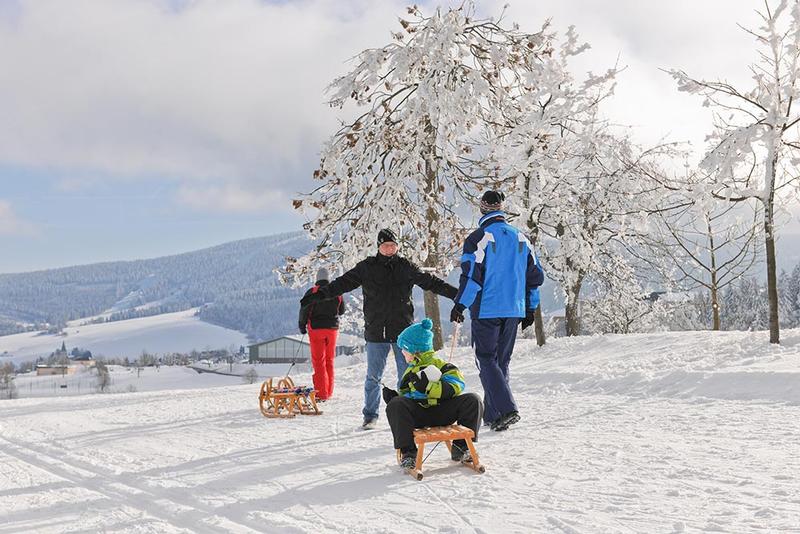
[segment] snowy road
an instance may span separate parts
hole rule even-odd
[[[51,399],[25,399],[0,403],[0,534],[25,531],[48,532],[458,532],[800,532],[800,405],[796,402],[621,395],[571,390],[571,382],[554,387],[559,349],[570,353],[560,372],[574,371],[576,346],[550,347],[541,355],[527,344],[512,367],[524,419],[507,433],[484,432],[477,446],[488,471],[482,476],[451,463],[442,445],[426,461],[426,480],[419,482],[397,472],[387,424],[372,432],[359,431],[362,367],[340,368],[335,400],[324,405],[325,415],[288,420],[265,420],[257,411],[257,385]],[[467,372],[467,382],[474,390],[479,385],[465,348],[454,358]],[[662,369],[650,365],[653,380],[663,380]],[[617,350],[612,340],[605,350]]]

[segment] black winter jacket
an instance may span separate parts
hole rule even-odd
[[[457,294],[457,289],[438,277],[421,271],[418,267],[406,259],[396,255],[389,257],[378,254],[361,261],[353,268],[334,280],[322,290],[326,296],[333,297],[362,287],[365,324],[365,340],[371,342],[396,342],[397,336],[408,326],[414,322],[414,312],[412,297],[412,290],[414,285],[451,299]]]
[[[304,333],[310,320],[311,329],[338,329],[339,325],[339,321],[338,317],[344,313],[345,309],[344,300],[340,297],[335,297],[313,303],[300,309],[299,320],[299,330]],[[319,288],[327,286],[330,283],[326,280],[321,280],[316,282],[315,286],[309,289],[304,295],[308,295],[314,292],[314,287]]]

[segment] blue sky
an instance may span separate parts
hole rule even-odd
[[[0,264],[6,273],[47,267],[166,255],[198,249],[214,244],[289,230],[297,230],[298,220],[289,210],[260,209],[235,211],[205,209],[201,211],[176,200],[180,195],[179,185],[174,181],[155,176],[148,179],[121,182],[104,176],[89,186],[66,191],[57,171],[0,167],[1,196],[10,202],[18,219],[27,223],[16,234],[0,236],[4,251]]]
[[[324,86],[346,69],[346,60],[364,48],[385,44],[407,2],[308,0],[269,2],[250,0],[0,0],[0,172],[0,273],[177,253],[244,238],[299,229],[303,221],[289,208],[292,196],[309,188],[320,145],[335,130],[338,116],[324,105]],[[618,61],[627,66],[608,112],[619,122],[633,125],[642,143],[656,142],[664,137],[701,143],[709,122],[698,100],[678,93],[660,67],[680,67],[702,76],[747,80],[742,58],[751,58],[752,44],[735,23],[753,21],[754,3],[747,0],[661,3],[634,1],[512,1],[508,17],[534,32],[548,16],[559,30],[572,23],[592,47],[575,68],[601,71]],[[498,14],[504,2],[478,1],[482,13]]]

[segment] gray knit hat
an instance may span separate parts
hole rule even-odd
[[[324,267],[323,267],[318,270],[317,274],[316,281],[325,280],[329,280],[329,275],[328,270]]]

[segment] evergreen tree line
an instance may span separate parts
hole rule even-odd
[[[726,330],[766,330],[769,325],[769,308],[766,296],[767,286],[753,276],[745,276],[721,292],[720,309],[722,318],[721,329]],[[793,328],[800,327],[800,263],[790,272],[782,271],[778,277],[780,324],[781,328]],[[701,294],[693,299],[699,325],[687,325],[706,329],[712,314],[712,309],[707,294]]]

